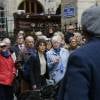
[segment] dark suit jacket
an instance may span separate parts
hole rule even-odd
[[[78,49],[70,55],[67,69],[63,82],[62,86],[59,93],[58,100],[100,100],[100,39],[99,39],[93,38],[95,39],[91,39],[87,44],[82,47]]]
[[[30,68],[30,79],[32,87],[34,85],[35,85],[39,86],[40,84],[40,71],[41,73],[40,69],[41,71],[40,66],[40,61],[38,53],[36,53],[36,56],[31,56],[29,60],[28,61]],[[45,78],[49,78],[48,70],[47,63],[46,66],[46,72],[44,76]],[[46,55],[45,58],[46,60]],[[44,55],[45,55],[45,54],[44,53]]]
[[[18,55],[20,51],[19,47],[17,46],[19,45],[14,45],[14,47],[12,48],[16,55]]]
[[[24,59],[23,54],[24,53],[20,50],[18,45],[17,44],[13,46],[12,49],[15,53],[16,55],[16,59],[17,57],[16,62],[18,65],[17,67],[19,67],[19,64],[23,65],[24,62],[23,57]]]

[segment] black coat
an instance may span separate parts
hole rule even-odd
[[[66,68],[68,68],[65,75],[63,83],[61,89],[59,93],[58,100],[100,100],[100,39],[98,39],[94,38],[96,39],[91,39],[87,44],[82,47],[78,49],[70,55],[68,63],[68,67]]]
[[[41,74],[40,76],[41,72],[40,65],[40,61],[38,53],[36,53],[36,56],[31,56],[28,61],[30,68],[30,81],[32,86],[35,85],[39,86],[41,81],[41,76],[40,78]],[[44,77],[48,79],[49,77],[47,64],[46,62],[46,72],[44,76]],[[44,54],[45,55],[45,59],[46,59],[46,55]]]
[[[20,50],[18,46],[19,45],[14,45],[13,48],[12,48],[16,55],[16,56],[19,55]]]

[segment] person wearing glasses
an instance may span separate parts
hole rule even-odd
[[[1,100],[13,100],[13,84],[16,74],[15,62],[14,61],[9,50],[8,49],[7,44],[5,42],[1,42],[0,45],[0,96]]]

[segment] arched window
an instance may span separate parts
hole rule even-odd
[[[36,0],[26,0],[24,1],[19,5],[18,10],[25,10],[26,13],[30,13],[37,14],[44,13],[44,11],[43,7],[40,2],[39,2]]]

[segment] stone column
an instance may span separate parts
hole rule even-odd
[[[8,12],[6,13],[7,19],[7,24],[9,36],[10,35],[14,34],[13,33],[14,27],[14,23],[13,12],[16,12],[17,7],[15,6],[17,5],[16,0],[5,0],[5,10]]]

